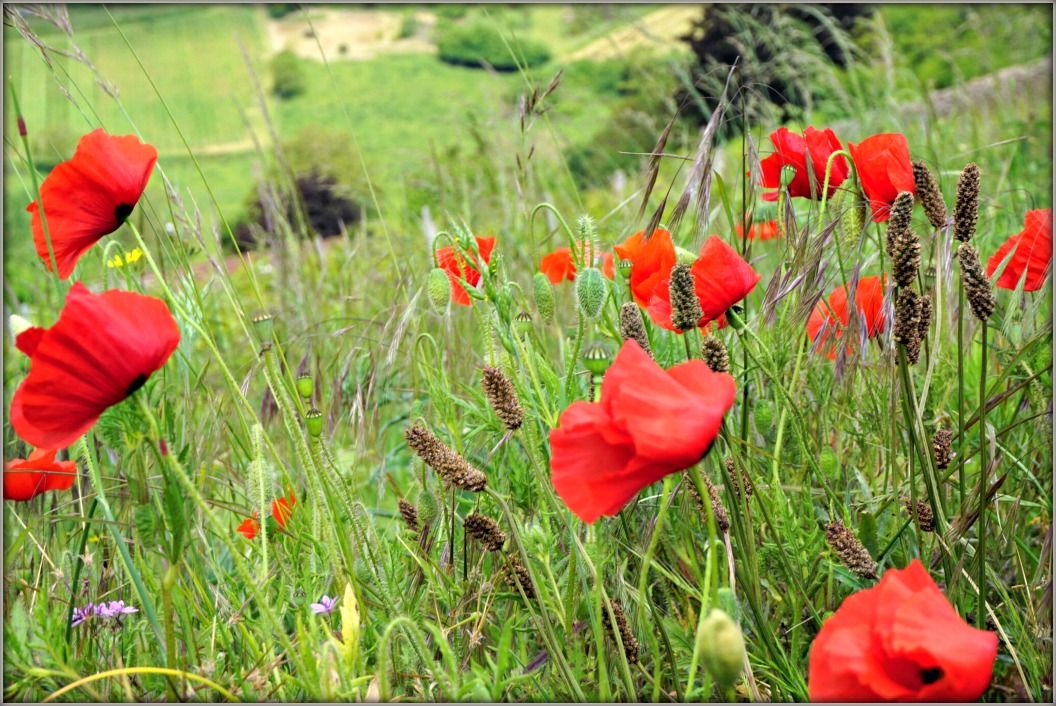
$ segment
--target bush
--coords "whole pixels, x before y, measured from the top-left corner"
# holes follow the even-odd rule
[[[550,51],[546,46],[536,41],[522,39],[511,43],[509,50],[499,33],[494,27],[481,21],[463,25],[447,24],[440,29],[437,45],[439,58],[449,64],[475,67],[479,67],[486,63],[499,71],[512,71],[517,69],[518,62],[510,50],[511,48],[523,65],[530,67],[541,65],[550,60]]]
[[[300,9],[300,4],[289,3],[287,4],[267,4],[267,11],[270,18],[277,19],[284,17],[284,16]]]
[[[304,92],[307,86],[307,78],[300,61],[290,50],[284,50],[275,56],[271,63],[272,78],[273,82],[272,87],[272,93],[284,101]]]
[[[413,9],[406,12],[402,15],[400,27],[396,39],[404,39],[412,37],[420,30],[420,24],[418,20],[417,14]]]

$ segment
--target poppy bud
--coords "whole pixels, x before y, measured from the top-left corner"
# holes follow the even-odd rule
[[[576,283],[576,300],[581,313],[591,319],[596,319],[600,314],[608,292],[604,277],[597,268],[589,267],[577,274]]]
[[[434,524],[437,520],[439,516],[439,505],[434,495],[425,488],[418,494],[417,501],[418,518],[422,525],[426,527]]]
[[[253,316],[252,321],[253,327],[258,338],[262,346],[262,352],[270,349],[272,345],[273,331],[273,316],[266,311],[260,310]]]
[[[624,259],[619,262],[616,269],[623,279],[630,279],[633,264],[630,259]]]
[[[523,311],[518,314],[515,320],[515,329],[522,338],[528,336],[532,329],[532,318],[529,312]]]
[[[782,166],[780,176],[780,186],[787,189],[792,183],[796,175],[796,168],[790,164],[786,164]]]
[[[701,625],[697,635],[697,644],[704,666],[720,688],[725,689],[732,687],[739,679],[746,654],[746,650],[741,630],[734,620],[723,610],[716,608],[710,612]]]
[[[322,413],[318,410],[313,408],[307,411],[304,416],[305,421],[308,432],[313,438],[317,438],[321,436],[323,427]]]
[[[296,380],[296,386],[298,391],[302,398],[309,399],[314,391],[314,380],[312,376],[308,374],[301,374]]]
[[[850,206],[843,211],[843,216],[840,222],[840,226],[843,231],[843,242],[852,247],[856,245],[865,228],[867,217],[866,201],[864,197],[856,187],[845,199],[850,202]]]
[[[734,622],[739,624],[740,618],[740,608],[734,592],[731,588],[727,587],[718,588],[716,599],[716,608],[726,613]]]
[[[738,306],[734,306],[726,311],[726,317],[729,324],[735,331],[741,331],[745,328],[746,324],[741,315],[743,312],[743,308]]]
[[[602,343],[593,343],[584,351],[583,358],[584,364],[593,377],[598,377],[602,376],[609,366],[612,360],[611,352]]]
[[[827,477],[831,478],[835,473],[837,469],[837,458],[835,453],[831,447],[825,447],[820,454],[819,462],[819,466],[823,474]]]
[[[533,281],[533,295],[537,309],[544,323],[549,326],[553,321],[555,307],[554,300],[554,292],[547,276],[540,272],[535,274]]]
[[[581,241],[585,241],[593,243],[596,232],[596,223],[593,218],[587,215],[583,215],[577,221],[577,227]]]
[[[450,300],[451,286],[447,273],[440,266],[432,269],[428,276],[426,290],[428,300],[434,309],[439,313],[443,313],[446,309]]]

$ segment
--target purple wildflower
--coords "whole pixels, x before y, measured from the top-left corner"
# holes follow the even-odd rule
[[[332,598],[324,594],[318,603],[313,603],[309,605],[314,614],[328,614],[336,607],[338,600],[336,597]]]
[[[137,608],[129,606],[125,606],[124,601],[112,601],[105,605],[101,604],[98,607],[99,614],[108,617],[117,617],[124,614],[128,614],[138,612]]]
[[[83,608],[74,608],[71,624],[74,628],[75,627],[84,623],[95,614],[96,606],[90,602]]]

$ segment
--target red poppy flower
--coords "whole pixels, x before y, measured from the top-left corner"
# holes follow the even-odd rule
[[[777,220],[770,220],[760,223],[751,225],[748,230],[748,239],[753,240],[757,239],[763,241],[775,238],[780,236],[779,226]],[[743,227],[738,223],[735,227],[736,233],[740,240],[744,237]]]
[[[272,513],[276,522],[280,528],[285,529],[287,520],[292,516],[293,507],[297,503],[291,489],[288,499],[284,497],[277,498],[272,504]],[[241,524],[236,528],[236,532],[242,533],[247,540],[253,540],[258,534],[260,530],[258,519],[259,513],[255,511],[251,518],[245,518]]]
[[[565,280],[574,281],[576,269],[570,247],[560,247],[542,258],[540,262],[540,271],[546,275],[552,284],[558,284]],[[602,260],[602,272],[608,279],[613,279],[615,274],[613,253],[604,252],[599,254]],[[588,250],[583,259],[593,265],[596,257]],[[582,241],[579,247],[584,247],[585,242],[589,249],[589,241]]]
[[[451,283],[451,294],[454,302],[467,306],[471,304],[470,298],[463,286],[461,280],[463,279],[471,286],[475,287],[480,282],[481,274],[474,266],[479,266],[474,254],[468,253],[473,265],[466,262],[464,258],[456,254],[453,247],[447,246],[436,250],[437,266],[445,270]],[[494,236],[484,237],[475,237],[480,256],[485,264],[490,263],[490,256],[495,244]]]
[[[871,219],[875,222],[886,222],[890,214],[890,207],[899,193],[904,192],[915,193],[915,183],[907,140],[904,135],[895,133],[873,135],[867,138],[858,145],[848,143],[848,149],[853,159],[865,196],[869,199],[873,214]]]
[[[632,294],[636,302],[643,307],[647,306],[654,289],[661,280],[668,276],[676,261],[675,249],[669,232],[662,229],[656,229],[647,241],[642,230],[630,237],[623,243],[613,247],[621,260],[630,260],[632,264],[630,280]]]
[[[809,697],[812,702],[907,702],[974,702],[989,686],[998,643],[997,634],[969,627],[958,615],[919,561],[915,558],[905,570],[889,569],[875,587],[852,594],[823,625],[812,646],[809,661]]]
[[[613,516],[639,491],[667,475],[692,466],[706,454],[717,435],[725,412],[733,405],[736,384],[729,374],[712,372],[702,360],[691,360],[665,371],[633,340],[626,341],[602,380],[600,403],[574,402],[560,415],[559,426],[551,431],[551,477],[555,490],[569,508],[585,522],[592,523],[603,515]]]
[[[997,287],[1014,290],[1025,273],[1024,291],[1036,291],[1041,288],[1046,278],[1052,258],[1052,231],[1053,217],[1051,209],[1028,211],[1025,217],[1025,225],[1023,231],[1005,241],[987,263],[987,275],[992,277],[997,268],[1014,248],[1015,252],[996,283]]]
[[[49,329],[32,328],[16,337],[16,346],[31,359],[29,374],[14,393],[10,413],[12,426],[20,437],[37,447],[55,449],[69,446],[90,428],[107,408],[122,401],[142,386],[151,374],[163,366],[179,343],[180,332],[166,304],[161,299],[113,289],[95,296],[78,281],[70,290],[58,321]]]
[[[691,267],[695,289],[703,314],[699,324],[702,328],[712,321],[720,320],[719,329],[725,325],[725,313],[732,306],[742,300],[750,293],[761,278],[741,256],[718,236],[711,235],[700,250],[700,256]],[[670,282],[669,273],[654,289],[647,310],[652,320],[660,326],[669,330],[678,331],[672,324],[669,286]]]
[[[4,500],[27,501],[47,491],[70,489],[76,478],[77,470],[75,461],[55,461],[57,450],[37,449],[30,453],[28,460],[16,459],[4,463],[3,494]]]
[[[808,336],[811,341],[817,340],[820,332],[819,350],[823,350],[826,339],[831,335],[837,340],[843,336],[843,328],[849,325],[849,314],[846,289],[842,286],[833,290],[829,297],[827,305],[819,301],[808,320],[807,327]],[[885,321],[883,306],[885,280],[877,276],[861,278],[858,283],[855,298],[860,325],[864,325],[868,337],[871,338],[884,331]],[[825,352],[827,358],[834,360],[837,355],[837,346],[833,341]],[[849,355],[852,349],[848,343],[847,351]]]
[[[817,130],[807,126],[802,136],[791,132],[783,126],[769,136],[776,152],[760,162],[763,176],[762,185],[766,188],[780,189],[782,166],[789,165],[795,168],[795,175],[788,187],[788,196],[821,199],[828,161],[832,153],[841,150],[842,146],[832,129]],[[848,177],[849,169],[844,157],[840,155],[833,160],[829,181],[828,197],[832,197],[838,186]],[[778,191],[763,193],[762,198],[767,201],[777,201]],[[807,159],[808,152],[813,173],[813,183],[808,173]]]
[[[59,275],[63,279],[68,279],[80,257],[102,237],[117,230],[132,212],[147,185],[158,156],[157,150],[151,145],[142,143],[135,135],[113,136],[99,128],[81,137],[72,159],[56,166],[40,186],[40,194]],[[31,214],[33,236],[37,251],[48,269],[52,269],[48,246],[40,216],[38,202],[34,201],[26,208]]]

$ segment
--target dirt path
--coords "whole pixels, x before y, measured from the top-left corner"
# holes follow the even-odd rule
[[[436,48],[428,39],[428,34],[436,22],[436,16],[428,12],[416,12],[417,28],[412,37],[398,38],[405,18],[403,14],[390,11],[313,7],[310,11],[311,25],[301,12],[292,13],[278,20],[268,20],[267,27],[270,49],[275,53],[288,49],[300,57],[321,62],[319,44],[328,60],[366,60],[387,54],[412,53],[435,53]]]
[[[683,46],[677,39],[680,35],[687,34],[693,21],[700,17],[700,7],[691,5],[663,8],[652,12],[647,15],[596,40],[562,58],[568,60],[592,59],[597,60],[619,57],[636,48],[650,48],[655,49],[662,46],[668,49]]]

